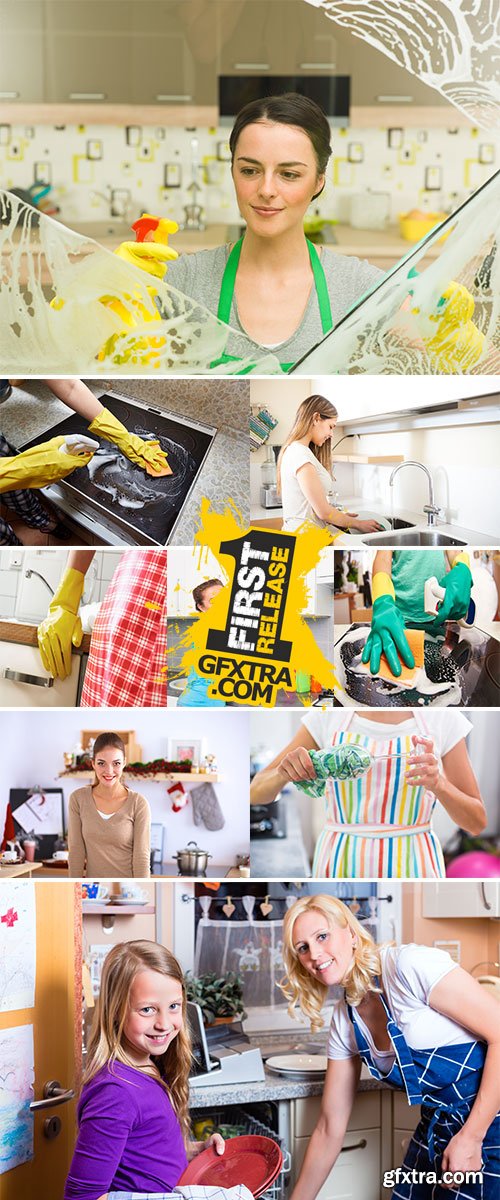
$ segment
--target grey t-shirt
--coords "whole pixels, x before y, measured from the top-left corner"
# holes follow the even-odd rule
[[[214,249],[184,255],[169,264],[166,282],[217,315],[222,278],[231,247],[227,244]],[[330,299],[333,326],[369,288],[382,277],[383,271],[364,260],[325,250],[320,254]],[[266,348],[246,336],[244,340],[232,335],[226,347],[226,352],[243,358],[254,349],[261,355],[267,348],[283,363],[295,363],[323,338],[323,333],[316,290],[313,286],[299,328],[285,341],[277,346]],[[244,334],[234,295],[229,321],[232,328]]]

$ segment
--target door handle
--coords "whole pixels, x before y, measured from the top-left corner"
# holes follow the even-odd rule
[[[43,1099],[30,1102],[30,1111],[38,1111],[57,1107],[59,1105],[67,1103],[75,1097],[75,1093],[73,1089],[66,1089],[62,1087],[58,1080],[46,1082],[43,1088]]]
[[[345,1152],[366,1148],[367,1144],[367,1140],[363,1138],[358,1142],[352,1145],[342,1146],[340,1153]]]
[[[38,676],[18,671],[13,670],[9,668],[4,668],[3,673],[3,678],[9,680],[47,688],[53,687],[54,681],[53,677],[47,678]]]

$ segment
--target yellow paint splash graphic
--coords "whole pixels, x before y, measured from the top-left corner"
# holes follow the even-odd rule
[[[259,706],[274,706],[278,690],[295,691],[295,673],[306,671],[325,688],[332,689],[336,681],[332,664],[324,656],[302,615],[307,603],[307,574],[317,565],[321,551],[333,542],[329,531],[308,524],[294,533],[285,533],[243,524],[239,513],[229,505],[222,514],[211,510],[208,500],[202,500],[201,525],[196,537],[201,552],[211,550],[230,582],[215,598],[209,611],[200,614],[181,639],[180,645],[186,648],[181,664],[183,673],[194,671],[206,681],[208,699]],[[272,654],[273,636],[261,637],[262,631],[270,633],[274,622],[281,622],[275,645],[289,648],[282,657]],[[266,574],[262,562],[269,571],[264,585],[256,583],[261,589],[252,609],[252,583]],[[243,551],[240,566],[234,552],[228,553],[227,543],[232,543]],[[225,644],[220,652],[209,647],[219,641]],[[267,618],[261,614],[267,603]],[[243,579],[242,590],[235,591]]]

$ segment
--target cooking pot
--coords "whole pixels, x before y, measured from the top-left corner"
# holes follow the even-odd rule
[[[198,848],[196,842],[190,840],[187,847],[175,853],[172,858],[177,859],[178,870],[181,875],[203,875],[208,867],[208,860],[212,855]]]

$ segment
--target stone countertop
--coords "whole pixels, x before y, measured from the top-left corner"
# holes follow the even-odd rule
[[[292,789],[285,797],[287,832],[286,838],[274,838],[258,835],[251,838],[251,873],[253,879],[286,878],[302,879],[311,877],[311,868],[304,845],[296,794]],[[267,806],[270,817],[272,814],[272,804]]]
[[[223,511],[230,497],[245,521],[249,522],[249,381],[212,378],[209,382],[202,379],[120,379],[110,383],[106,380],[86,381],[93,392],[98,395],[110,390],[169,412],[213,426],[217,431],[206,460],[185,505],[172,542],[177,545],[191,545],[199,528],[201,500],[205,496],[216,511]],[[50,430],[70,413],[70,409],[55,397],[43,381],[33,379],[14,389],[10,398],[0,406],[1,433],[16,446],[21,446],[36,437],[50,436]]]

